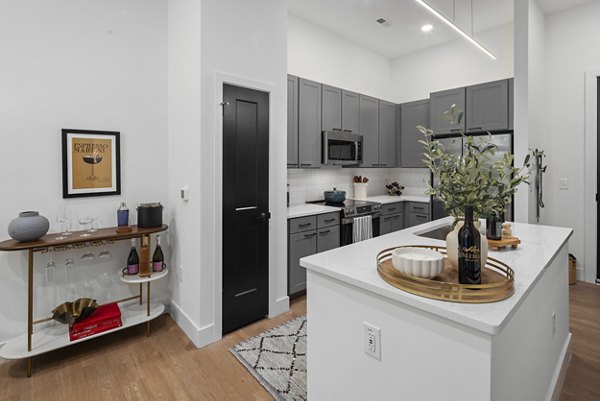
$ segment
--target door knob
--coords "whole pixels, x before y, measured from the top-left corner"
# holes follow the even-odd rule
[[[263,221],[267,220],[271,218],[271,216],[270,212],[263,212],[259,214],[257,218],[258,220]]]

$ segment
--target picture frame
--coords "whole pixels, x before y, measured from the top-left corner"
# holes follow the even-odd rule
[[[121,195],[120,132],[112,131],[99,131],[75,129],[62,129],[62,170],[63,198]]]

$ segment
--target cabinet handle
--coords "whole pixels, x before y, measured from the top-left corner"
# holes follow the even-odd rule
[[[393,218],[393,216],[389,216],[391,217],[386,217],[385,216],[384,221],[387,221]]]
[[[319,234],[325,234],[331,232],[331,230],[327,229],[329,230],[321,231],[320,230]]]
[[[353,130],[345,129],[344,128],[343,132],[351,133],[352,131]]]
[[[312,166],[312,163],[300,163],[300,166],[303,167],[308,167]]]
[[[306,238],[310,238],[316,236],[316,233],[312,233],[310,234],[305,234],[304,237]]]
[[[392,211],[396,210],[396,207],[391,207],[393,208],[388,208],[388,211]]]
[[[460,132],[461,130],[461,128],[453,128],[455,129],[450,129],[450,132]]]
[[[386,167],[387,165],[387,163],[381,163],[380,162],[379,167]]]
[[[370,164],[374,167],[378,167],[380,165],[378,164],[372,163],[374,164]]]
[[[420,214],[416,214],[417,217],[423,218],[427,219],[429,217],[428,215]]]
[[[324,222],[329,223],[327,222],[332,222],[336,220],[337,219],[334,218],[330,219],[325,219]]]
[[[477,130],[481,130],[484,128],[480,127],[472,127],[467,129],[470,131]]]
[[[413,206],[413,209],[418,210],[424,210],[424,207],[419,207]]]
[[[311,223],[305,223],[303,224],[298,224],[298,227],[307,227],[313,224]]]

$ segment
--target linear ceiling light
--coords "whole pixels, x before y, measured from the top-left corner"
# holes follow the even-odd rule
[[[471,36],[470,36],[460,28],[447,18],[435,9],[428,4],[423,0],[414,0],[418,3],[433,14],[466,39],[483,52],[496,61],[496,56],[490,52],[487,48],[478,42]]]

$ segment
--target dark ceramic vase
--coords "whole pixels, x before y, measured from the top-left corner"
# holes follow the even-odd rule
[[[35,211],[26,211],[19,213],[19,216],[10,222],[8,228],[8,235],[17,241],[22,242],[34,241],[44,236],[49,231],[49,222],[47,218],[39,215],[39,212]]]
[[[502,225],[504,222],[504,215],[502,214],[500,215],[491,215],[486,218],[486,238],[493,240],[502,240]]]

